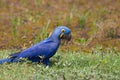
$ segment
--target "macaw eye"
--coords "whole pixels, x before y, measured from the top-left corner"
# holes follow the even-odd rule
[[[66,30],[62,29],[61,32],[64,33],[65,31]]]

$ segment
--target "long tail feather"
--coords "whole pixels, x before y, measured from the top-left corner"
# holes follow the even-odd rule
[[[0,64],[11,62],[11,58],[5,58],[0,60]]]

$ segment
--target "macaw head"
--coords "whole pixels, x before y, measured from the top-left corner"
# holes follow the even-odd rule
[[[56,28],[55,29],[50,36],[55,40],[58,41],[65,40],[70,41],[71,39],[71,31],[68,27],[64,26],[59,26]]]

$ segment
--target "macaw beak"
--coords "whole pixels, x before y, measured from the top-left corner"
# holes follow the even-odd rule
[[[63,40],[67,40],[68,43],[71,39],[71,34],[65,35],[64,33],[61,38]]]

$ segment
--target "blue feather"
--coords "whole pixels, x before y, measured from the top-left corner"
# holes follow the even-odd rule
[[[66,33],[65,31],[64,34],[69,35],[71,31],[70,30],[70,29],[64,26],[59,26],[61,27],[57,27],[52,33],[51,36],[40,42],[39,43],[32,46],[20,52],[16,53],[10,55],[10,58],[5,58],[0,60],[0,64],[2,64],[6,62],[10,63],[11,62],[19,62],[24,58],[25,58],[33,62],[41,62],[46,65],[49,65],[49,61],[50,63],[49,58],[50,58],[55,54],[59,47],[61,40],[60,36],[62,32],[60,31],[63,29],[65,29]]]

